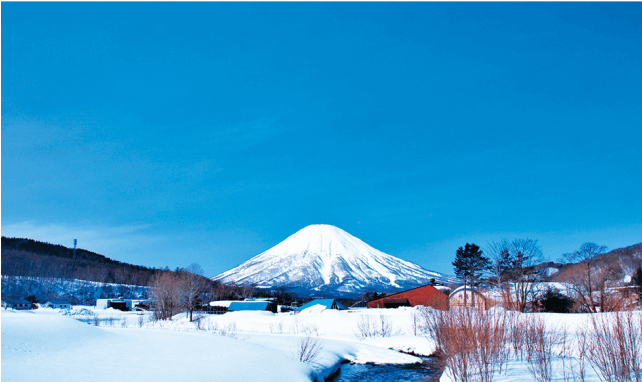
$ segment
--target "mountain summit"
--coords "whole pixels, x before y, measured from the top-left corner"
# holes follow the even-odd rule
[[[449,277],[439,273],[428,271],[413,263],[392,256],[379,251],[337,227],[329,225],[310,225],[298,231],[279,244],[232,269],[213,278],[218,281],[245,284],[255,284],[259,287],[272,288],[283,287],[301,292],[323,294],[342,294],[346,295],[359,293],[369,289],[380,291],[398,289],[406,289],[426,284],[432,278],[442,282],[449,282]]]

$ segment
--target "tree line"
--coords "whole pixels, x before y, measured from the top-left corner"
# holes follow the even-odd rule
[[[83,249],[77,249],[75,259],[73,253],[73,249],[58,245],[51,244],[28,239],[10,238],[2,237],[2,258],[1,269],[2,275],[66,279],[77,279],[107,283],[134,285],[144,286],[148,285],[152,277],[162,270],[117,261]]]
[[[486,249],[488,256],[475,243],[469,243],[457,249],[455,259],[452,263],[456,277],[462,282],[464,289],[464,305],[468,306],[468,294],[475,300],[476,290],[481,283],[492,285],[501,296],[499,303],[508,308],[517,310],[521,312],[539,310],[578,312],[619,311],[636,299],[642,303],[642,256],[636,255],[639,261],[631,260],[637,267],[631,274],[631,281],[627,286],[622,281],[626,272],[621,260],[622,252],[614,251],[616,255],[608,256],[606,252],[607,248],[593,243],[583,243],[577,251],[563,255],[559,272],[552,276],[547,275],[547,268],[541,248],[536,239],[516,239],[512,241],[504,240],[489,243]],[[545,281],[557,281],[564,285],[567,293],[563,294],[552,288],[542,288]],[[618,253],[621,259],[614,258]]]

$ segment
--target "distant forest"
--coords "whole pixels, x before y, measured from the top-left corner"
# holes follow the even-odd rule
[[[15,238],[7,238],[3,236],[1,240],[1,273],[5,276],[19,276],[70,279],[79,279],[98,282],[147,286],[154,275],[164,270],[129,264],[111,259],[102,255],[82,249],[77,249],[75,262],[73,258],[74,249],[29,239]]]
[[[98,298],[111,298],[115,297],[136,298],[148,297],[149,287],[163,275],[175,277],[186,269],[178,268],[172,271],[167,266],[163,269],[145,267],[117,261],[96,253],[82,249],[77,249],[75,260],[72,248],[38,241],[30,239],[2,237],[1,261],[2,287],[3,299],[28,299],[33,302],[44,302],[50,299],[67,299],[73,304],[93,305]],[[211,280],[201,275],[204,287],[202,299],[209,301],[223,299],[235,300],[250,297],[274,297],[280,303],[290,303],[297,297],[283,290],[266,290],[256,289],[252,286],[225,284]]]

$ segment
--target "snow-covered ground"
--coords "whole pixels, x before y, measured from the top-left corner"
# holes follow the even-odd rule
[[[318,313],[293,315],[264,312],[235,312],[219,316],[211,315],[202,317],[200,325],[188,322],[183,314],[175,317],[173,321],[151,321],[149,314],[88,307],[74,307],[71,315],[64,315],[64,311],[45,309],[30,311],[3,310],[1,314],[2,326],[2,381],[46,380],[51,381],[85,380],[98,381],[131,380],[144,381],[172,381],[196,378],[212,380],[239,381],[257,380],[266,381],[302,381],[321,380],[337,370],[342,361],[385,363],[414,363],[420,360],[416,357],[398,352],[387,348],[432,350],[434,346],[424,338],[407,335],[359,341],[353,332],[353,325],[361,313],[326,311]],[[298,349],[301,339],[309,336],[322,345],[318,358],[308,363],[298,361]],[[391,312],[396,319],[401,324],[403,311]],[[99,326],[95,326],[94,315],[97,315]]]
[[[418,325],[419,310],[415,308],[379,309],[344,311],[309,309],[300,314],[260,312],[233,312],[222,315],[202,315],[198,322],[189,323],[184,314],[176,315],[172,321],[152,321],[148,312],[123,312],[112,309],[96,309],[92,307],[75,307],[70,313],[49,309],[30,311],[3,310],[0,314],[2,325],[2,381],[46,380],[51,381],[86,380],[97,381],[129,380],[162,382],[196,378],[211,380],[240,381],[256,380],[267,381],[303,381],[322,380],[339,368],[342,361],[361,363],[415,363],[421,359],[399,351],[428,355],[434,352],[435,344],[421,335]],[[538,314],[549,326],[566,327],[569,337],[574,336],[575,329],[588,323],[588,315],[574,314]],[[494,377],[495,382],[533,380],[526,363],[508,361],[508,371]],[[299,345],[307,336],[322,347],[317,358],[308,363],[299,361]],[[561,381],[562,359],[553,355],[552,368],[557,373],[552,380]],[[586,381],[598,381],[597,374],[588,366]],[[440,381],[451,381],[445,373]],[[390,336],[381,336],[383,331]]]

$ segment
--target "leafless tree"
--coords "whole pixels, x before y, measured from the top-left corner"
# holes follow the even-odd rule
[[[497,242],[492,242],[487,245],[486,253],[489,254],[491,263],[490,270],[493,279],[498,288],[500,288],[504,305],[508,308],[512,308],[513,304],[510,291],[511,254],[510,250],[511,244],[507,239],[503,239]]]
[[[511,242],[505,239],[488,244],[488,251],[492,259],[491,266],[493,277],[502,291],[504,302],[508,307],[524,312],[530,302],[534,300],[543,278],[542,274],[536,269],[536,265],[543,261],[543,254],[537,240],[528,239],[516,239]]]
[[[565,260],[572,263],[578,263],[568,268],[560,277],[566,281],[570,289],[574,292],[575,298],[580,307],[588,311],[593,313],[618,310],[620,306],[620,300],[618,292],[613,288],[621,274],[621,269],[617,263],[605,261],[601,256],[606,252],[606,246],[599,246],[594,243],[583,243],[578,251],[564,255]]]
[[[514,284],[516,302],[518,311],[524,312],[529,302],[533,300],[538,292],[543,277],[535,267],[539,263],[543,262],[543,254],[537,240],[527,239],[517,239],[512,242],[512,260],[511,277]]]
[[[150,283],[152,296],[155,301],[155,312],[156,318],[164,320],[170,319],[176,312],[180,306],[179,291],[179,281],[177,275],[172,272],[166,271],[158,274],[153,277]]]
[[[181,305],[185,308],[191,322],[193,319],[193,312],[201,302],[201,297],[208,285],[207,280],[203,275],[203,271],[200,265],[195,263],[192,263],[185,269],[179,272],[178,283],[179,297]]]

